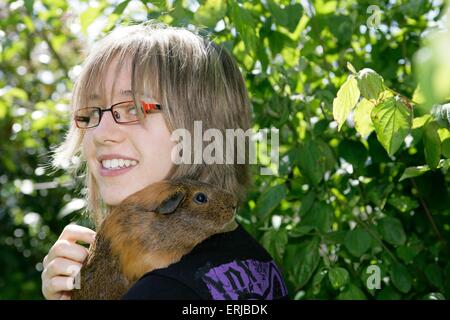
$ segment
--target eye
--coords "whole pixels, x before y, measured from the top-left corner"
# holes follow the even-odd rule
[[[114,113],[114,117],[116,120],[120,120],[121,119],[121,115],[120,112],[119,112],[115,110]]]
[[[129,106],[128,107],[128,111],[127,111],[129,115],[134,116],[138,115],[137,114],[137,109],[135,105],[133,104]]]
[[[194,198],[194,201],[199,204],[203,204],[207,202],[208,200],[207,201],[207,196],[203,193],[199,192],[201,193],[197,193]]]

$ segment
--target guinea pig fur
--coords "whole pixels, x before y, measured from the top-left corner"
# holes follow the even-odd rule
[[[177,179],[157,182],[139,191],[125,199],[121,204],[114,208],[104,220],[98,230],[96,240],[90,249],[90,253],[80,272],[80,289],[73,290],[72,299],[76,300],[85,299],[120,299],[136,281],[145,274],[153,270],[166,267],[178,261],[198,244],[213,235],[233,229],[236,225],[234,218],[237,204],[237,200],[232,194],[210,184],[188,179]]]

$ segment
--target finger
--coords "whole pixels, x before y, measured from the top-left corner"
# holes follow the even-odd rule
[[[61,295],[60,300],[71,300],[71,294],[68,292],[63,292]]]
[[[74,278],[72,277],[58,276],[50,279],[46,282],[46,290],[49,295],[53,295],[62,291],[69,291],[73,290],[74,286]]]
[[[81,241],[91,244],[95,241],[95,235],[96,235],[95,231],[85,227],[76,225],[74,224],[70,224],[65,227],[59,238],[61,240],[67,240],[72,242]]]
[[[49,262],[48,258],[48,254],[44,257],[43,261],[43,265],[44,269],[46,268]]]
[[[82,264],[65,258],[57,257],[48,264],[47,268],[43,271],[46,278],[50,279],[56,276],[76,276],[80,271]]]
[[[75,243],[68,242],[67,240],[57,240],[54,245],[50,250],[48,256],[48,261],[51,261],[58,257],[66,258],[72,260],[76,262],[83,263],[89,253],[88,249],[82,246]]]

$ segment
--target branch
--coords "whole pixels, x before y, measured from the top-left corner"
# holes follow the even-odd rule
[[[415,181],[415,179],[411,179],[413,186],[417,191],[419,198],[419,200],[423,208],[435,234],[439,240],[440,241],[442,242],[445,247],[448,252],[449,250],[448,245],[446,241],[443,237],[438,228],[427,205],[420,192],[420,190],[417,185]]]
[[[46,33],[46,32],[44,28],[41,30],[36,32],[43,38],[43,39],[47,44],[51,53],[53,56],[57,61],[60,68],[64,70],[67,75],[68,71],[68,68],[65,64],[62,59],[53,46],[51,42]]]

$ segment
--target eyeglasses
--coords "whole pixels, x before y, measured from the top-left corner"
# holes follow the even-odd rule
[[[123,101],[125,102],[120,102],[113,105],[107,109],[102,109],[99,107],[88,107],[79,109],[75,112],[74,119],[77,127],[81,129],[86,129],[98,126],[104,113],[110,111],[116,123],[121,124],[130,124],[139,122],[138,113],[138,108],[134,101]],[[149,103],[141,101],[141,107],[145,114],[150,113],[157,110],[161,110],[161,104]]]

